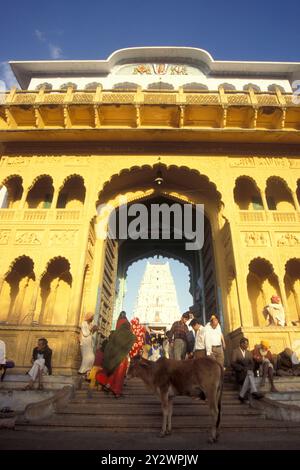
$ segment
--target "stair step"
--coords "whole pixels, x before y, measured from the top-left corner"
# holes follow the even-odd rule
[[[82,416],[58,414],[46,419],[29,424],[25,423],[23,424],[18,424],[18,428],[22,428],[26,427],[37,428],[53,427],[61,429],[75,428],[79,429],[117,429],[121,431],[131,429],[141,431],[147,431],[160,428],[161,424],[161,416],[148,416],[146,420],[144,416],[101,416],[103,417],[86,415]],[[223,416],[221,425],[222,429],[233,429],[237,427],[241,429],[269,429],[273,428],[290,429],[296,429],[300,430],[300,423],[294,423],[279,421],[267,420],[261,417],[253,416],[248,416],[247,419],[233,416],[228,417]],[[211,418],[208,416],[195,417],[197,416],[174,416],[172,421],[174,429],[189,429],[193,430],[206,429],[211,426]]]
[[[142,404],[132,404],[131,406],[127,404],[121,405],[117,407],[113,404],[107,404],[104,406],[101,404],[70,404],[59,414],[97,415],[101,416],[108,415],[118,415],[122,414],[124,416],[135,414],[137,416],[161,415],[161,409],[159,404],[155,405],[151,404],[148,407],[141,403]],[[198,416],[209,415],[208,405],[195,406],[184,405],[177,407],[175,405],[173,412],[173,416]],[[238,407],[227,407],[222,410],[222,415],[231,415],[240,416],[257,415],[261,414],[256,410],[242,405]]]

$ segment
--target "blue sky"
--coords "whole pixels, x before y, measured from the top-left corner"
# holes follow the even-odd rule
[[[177,2],[173,0],[153,0],[146,2],[139,0],[117,0],[109,2],[98,0],[88,0],[84,2],[54,0],[50,2],[13,0],[2,6],[3,19],[0,30],[0,79],[6,79],[8,86],[13,83],[6,64],[7,60],[87,59],[103,59],[116,49],[137,46],[163,45],[199,47],[208,50],[216,60],[247,60],[300,61],[300,2],[285,3],[277,0],[227,1],[214,1],[188,0]]]

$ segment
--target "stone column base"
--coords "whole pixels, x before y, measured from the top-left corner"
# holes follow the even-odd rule
[[[293,350],[300,349],[300,327],[294,327],[288,326],[284,327],[274,326],[266,327],[241,327],[227,334],[227,339],[228,349],[231,350],[239,346],[239,342],[242,337],[246,337],[249,341],[249,349],[252,350],[256,344],[259,344],[261,340],[267,340],[271,344],[271,353],[277,354],[281,352],[286,348],[290,348]]]
[[[79,336],[80,328],[75,326],[30,325],[16,325],[2,324],[0,327],[0,337],[6,344],[6,355],[8,360],[13,360],[15,363],[14,373],[26,373],[31,367],[32,350],[37,344],[38,339],[44,337],[48,340],[48,346],[53,350],[52,361],[53,375],[66,375],[68,376],[77,374],[80,364]]]

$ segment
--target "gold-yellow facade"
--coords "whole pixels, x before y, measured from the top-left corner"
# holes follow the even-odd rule
[[[274,353],[300,340],[300,106],[293,103],[292,95],[277,88],[272,92],[257,92],[252,88],[242,92],[228,91],[221,87],[217,92],[201,91],[143,91],[140,87],[135,91],[105,91],[99,86],[93,91],[75,91],[71,86],[65,91],[18,91],[14,89],[5,95],[0,105],[0,185],[8,190],[5,203],[0,210],[0,336],[7,342],[8,356],[14,359],[19,370],[27,369],[37,337],[46,336],[54,352],[53,363],[55,373],[70,374],[77,370],[79,357],[78,337],[81,320],[86,311],[99,309],[102,334],[107,335],[110,331],[114,306],[118,256],[118,241],[104,241],[97,236],[97,206],[108,202],[118,208],[118,197],[127,195],[129,201],[147,201],[154,197],[205,205],[205,214],[211,228],[211,240],[218,300],[221,307],[229,350],[243,334],[249,337],[251,347],[262,338],[270,340]],[[267,327],[262,311],[273,293],[280,295],[285,309],[287,327]],[[163,171],[164,183],[160,188],[153,184],[157,168]]]

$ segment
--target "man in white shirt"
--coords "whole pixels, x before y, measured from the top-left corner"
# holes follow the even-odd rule
[[[231,366],[235,373],[236,377],[237,384],[241,387],[239,395],[239,399],[243,404],[247,399],[247,395],[249,391],[254,399],[258,399],[262,398],[263,394],[259,393],[257,389],[254,377],[254,371],[253,373],[254,363],[252,353],[248,350],[249,346],[249,342],[247,338],[243,337],[240,341],[240,346],[234,349],[232,353]]]
[[[204,326],[200,324],[200,323],[197,319],[193,319],[190,323],[189,325],[193,328],[195,335],[195,343],[194,350],[193,354],[195,359],[206,357],[205,340],[204,335],[205,337],[205,330]]]
[[[211,357],[215,359],[224,368],[224,351],[226,347],[224,338],[222,333],[221,328],[218,317],[213,314],[210,319],[210,321],[205,327],[205,336],[204,334],[205,342],[206,354]]]

